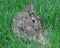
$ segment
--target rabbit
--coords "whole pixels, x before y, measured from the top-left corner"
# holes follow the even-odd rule
[[[14,15],[13,22],[13,28],[14,32],[17,32],[20,36],[21,37],[24,39],[33,40],[40,40],[38,41],[43,40],[43,35],[41,33],[42,28],[39,16],[36,15],[34,10],[34,6],[33,3],[30,3],[29,7],[25,7],[26,11],[19,12],[15,17]]]

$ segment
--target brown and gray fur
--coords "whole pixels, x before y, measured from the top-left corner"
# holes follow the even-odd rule
[[[45,40],[43,38],[43,34],[42,36],[41,31],[42,29],[41,24],[39,18],[40,20],[39,16],[36,15],[34,11],[34,7],[33,2],[32,4],[31,2],[29,7],[25,7],[26,9],[27,10],[19,13],[15,16],[14,15],[13,22],[13,28],[14,32],[17,32],[23,39],[36,40],[40,40],[38,41],[43,40],[41,41]],[[32,21],[33,20],[35,21]]]

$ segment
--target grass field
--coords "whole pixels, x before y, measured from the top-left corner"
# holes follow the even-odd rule
[[[10,31],[11,26],[13,17],[19,12],[25,10],[24,7],[24,6],[29,4],[30,0],[4,0],[0,0],[0,48],[28,48],[27,45],[29,42],[25,42],[25,40],[23,43],[23,40],[14,35],[14,33]],[[31,0],[34,4],[35,8],[35,10],[36,14],[40,16],[41,23],[43,28],[47,28],[49,30],[48,35],[49,33],[50,47],[46,46],[42,47],[45,48],[60,48],[60,0]],[[41,48],[37,46],[39,46],[38,43],[32,41],[30,44],[30,48]]]

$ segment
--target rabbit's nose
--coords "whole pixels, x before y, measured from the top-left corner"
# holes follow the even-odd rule
[[[36,21],[35,20],[35,25],[38,26],[38,22]]]

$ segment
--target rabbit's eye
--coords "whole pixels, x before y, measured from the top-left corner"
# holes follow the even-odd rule
[[[34,18],[32,21],[33,22],[35,22]]]

